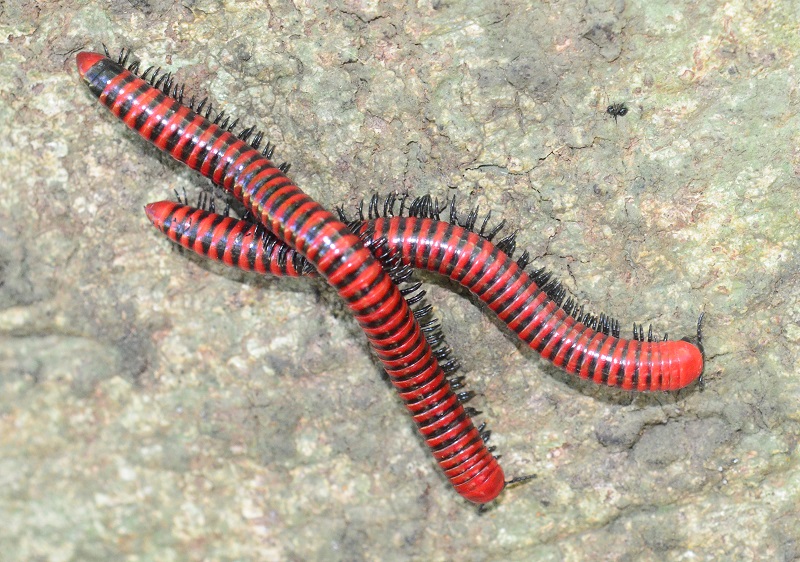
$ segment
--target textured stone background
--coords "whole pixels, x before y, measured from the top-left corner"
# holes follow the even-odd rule
[[[692,2],[659,9],[646,2],[321,2],[188,0],[0,1],[0,522],[0,550],[6,560],[510,560],[611,560],[796,559],[799,555],[800,322],[798,56],[797,10],[788,2]],[[707,311],[708,388],[669,395],[633,395],[571,380],[520,347],[486,312],[450,284],[432,280],[431,297],[491,427],[508,475],[538,473],[534,482],[507,491],[495,508],[481,517],[446,485],[367,349],[365,340],[337,298],[320,283],[255,278],[176,252],[148,225],[141,206],[184,188],[191,194],[207,184],[140,141],[94,101],[75,73],[74,54],[103,44],[131,47],[143,61],[178,70],[179,78],[267,130],[298,184],[325,205],[348,204],[377,190],[450,195],[506,217],[528,249],[594,309],[686,336],[702,310]],[[611,102],[626,102],[631,112],[616,122],[603,112]]]

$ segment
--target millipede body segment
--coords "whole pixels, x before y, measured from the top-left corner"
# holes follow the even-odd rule
[[[368,233],[373,240],[384,239],[390,251],[408,265],[445,275],[464,286],[479,298],[524,342],[562,370],[597,383],[640,391],[676,390],[691,384],[702,375],[704,363],[699,330],[696,337],[673,341],[646,341],[642,330],[631,339],[620,338],[618,323],[604,316],[587,315],[571,300],[564,301],[564,291],[542,270],[526,273],[527,253],[517,262],[511,258],[516,243],[512,234],[494,244],[491,240],[499,229],[493,229],[484,237],[485,221],[479,232],[474,232],[475,212],[465,220],[467,227],[457,224],[453,210],[450,222],[438,220],[440,209],[427,198],[416,199],[409,209],[410,216],[393,216],[394,201],[381,216],[375,197],[370,206],[369,220],[354,221],[351,226],[356,233]],[[296,276],[313,273],[298,254],[256,224],[166,201],[147,205],[146,212],[152,223],[174,241],[198,253],[250,271],[285,276]]]
[[[183,91],[174,85],[168,74],[156,79],[157,71],[146,80],[149,69],[138,77],[136,64],[127,67],[124,56],[116,61],[97,53],[83,52],[76,57],[79,72],[93,94],[129,127],[170,155],[207,177],[239,199],[259,222],[290,248],[297,251],[337,290],[357,319],[441,468],[457,491],[470,501],[483,504],[496,498],[506,485],[502,470],[454,392],[401,292],[356,233],[295,186],[284,173],[285,167],[275,165],[269,158],[271,151],[259,152],[260,134],[249,145],[246,141],[254,132],[249,128],[237,135],[219,113],[212,122],[210,108],[203,113],[203,103],[183,105]]]

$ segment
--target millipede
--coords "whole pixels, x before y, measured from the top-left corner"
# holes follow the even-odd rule
[[[449,220],[441,220],[442,207],[429,197],[414,199],[404,216],[404,197],[395,216],[396,196],[388,196],[380,213],[378,198],[372,197],[366,217],[359,206],[358,218],[350,220],[341,209],[336,217],[299,189],[286,175],[290,165],[272,163],[274,146],[267,142],[262,150],[263,136],[252,127],[235,132],[239,122],[212,108],[206,99],[184,103],[184,90],[169,73],[151,67],[140,73],[140,63],[130,62],[127,50],[114,60],[106,53],[81,52],[77,56],[78,72],[98,100],[140,136],[212,181],[241,203],[253,221],[239,220],[182,203],[156,202],[145,207],[150,220],[173,240],[200,254],[243,269],[288,276],[319,275],[335,288],[353,313],[442,471],[459,494],[474,503],[485,504],[495,499],[507,485],[530,478],[506,479],[492,449],[486,446],[489,433],[471,421],[478,412],[463,405],[473,394],[453,392],[462,386],[463,377],[452,377],[458,365],[445,344],[438,323],[430,319],[430,306],[423,304],[419,283],[410,283],[410,268],[430,270],[449,277],[474,293],[525,343],[565,371],[593,381],[630,390],[675,390],[702,378],[704,359],[699,318],[696,335],[679,340],[657,340],[635,325],[633,339],[620,338],[619,323],[606,316],[586,313],[543,268],[527,273],[528,253],[513,260],[516,241],[512,234],[493,243],[503,224],[487,229],[488,217],[476,228],[477,210],[459,221],[453,201]]]
[[[595,315],[585,311],[548,272],[541,268],[529,273],[525,271],[530,259],[526,251],[515,261],[516,235],[510,234],[493,243],[505,222],[488,229],[489,214],[476,229],[477,207],[459,222],[454,199],[449,203],[449,220],[440,221],[443,208],[428,195],[413,199],[404,217],[404,200],[395,216],[396,196],[392,194],[384,199],[381,213],[378,196],[372,196],[366,218],[360,204],[357,219],[350,221],[340,208],[340,216],[356,233],[385,241],[391,253],[398,256],[404,264],[444,275],[457,282],[474,294],[521,340],[547,360],[567,372],[596,383],[639,391],[668,391],[682,389],[702,377],[704,364],[701,327],[703,315],[698,319],[696,335],[678,340],[656,339],[650,327],[646,335],[643,326],[634,324],[632,339],[620,338],[620,322],[604,314]],[[257,224],[177,203],[164,201],[147,205],[146,212],[153,225],[175,242],[199,254],[245,270],[280,276],[314,275],[313,270],[303,258]]]
[[[338,292],[354,315],[442,471],[459,494],[472,502],[483,504],[494,500],[508,483],[499,464],[452,388],[406,299],[377,258],[345,224],[294,185],[286,175],[287,165],[276,166],[271,160],[273,148],[269,143],[259,151],[264,136],[251,127],[234,134],[237,121],[230,122],[223,112],[215,113],[205,100],[184,104],[184,88],[175,83],[172,75],[149,67],[139,76],[139,62],[128,63],[129,52],[122,51],[115,61],[106,53],[81,52],[77,56],[77,69],[93,95],[127,126],[160,149],[204,176],[236,198],[263,226],[304,257]]]

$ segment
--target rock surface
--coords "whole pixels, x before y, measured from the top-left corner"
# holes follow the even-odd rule
[[[280,2],[207,0],[73,1],[0,3],[0,498],[0,550],[16,560],[612,560],[795,559],[800,556],[800,459],[800,352],[800,153],[796,16],[790,2],[672,3],[670,9],[643,2]],[[707,386],[672,394],[636,395],[594,386],[556,371],[518,343],[460,289],[429,276],[430,298],[488,421],[507,475],[537,473],[537,480],[506,491],[494,508],[480,516],[448,487],[367,349],[365,340],[337,297],[318,281],[261,279],[178,253],[147,224],[142,205],[186,189],[191,197],[209,185],[128,131],[94,100],[75,73],[75,53],[102,48],[130,47],[145,62],[178,71],[178,79],[267,131],[298,185],[329,208],[388,191],[449,196],[506,218],[525,248],[592,308],[678,336],[692,334],[698,313],[706,311]],[[615,120],[605,110],[611,103],[625,103],[629,113]]]

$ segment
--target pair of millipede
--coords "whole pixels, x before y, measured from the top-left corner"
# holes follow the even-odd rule
[[[436,272],[457,281],[481,299],[520,339],[558,367],[596,383],[640,391],[676,390],[700,378],[704,364],[699,322],[696,336],[676,341],[655,341],[634,326],[633,339],[620,338],[618,323],[605,316],[588,314],[571,299],[564,300],[566,291],[542,269],[527,274],[528,253],[514,261],[514,235],[492,242],[500,228],[475,227],[477,211],[459,222],[453,202],[448,220],[441,220],[442,207],[427,196],[413,201],[407,210],[390,194],[380,212],[380,200],[372,198],[367,214],[349,222],[341,210],[338,217],[320,206],[287,178],[288,165],[272,163],[272,144],[259,151],[263,136],[250,128],[235,134],[236,123],[202,102],[184,104],[183,91],[169,75],[148,69],[138,76],[139,63],[128,63],[124,52],[115,60],[98,53],[84,52],[77,55],[77,69],[92,93],[124,123],[165,152],[204,175],[243,204],[253,221],[239,220],[207,210],[165,201],[149,204],[145,209],[151,222],[174,241],[198,253],[243,269],[284,276],[319,275],[334,287],[352,311],[440,467],[458,493],[472,502],[483,504],[494,500],[508,483],[491,449],[486,447],[487,431],[475,427],[470,417],[477,412],[463,405],[472,393],[455,393],[463,380],[452,376],[457,367],[434,321],[426,321],[431,307],[419,306],[419,284],[397,287],[409,278],[409,267]]]

